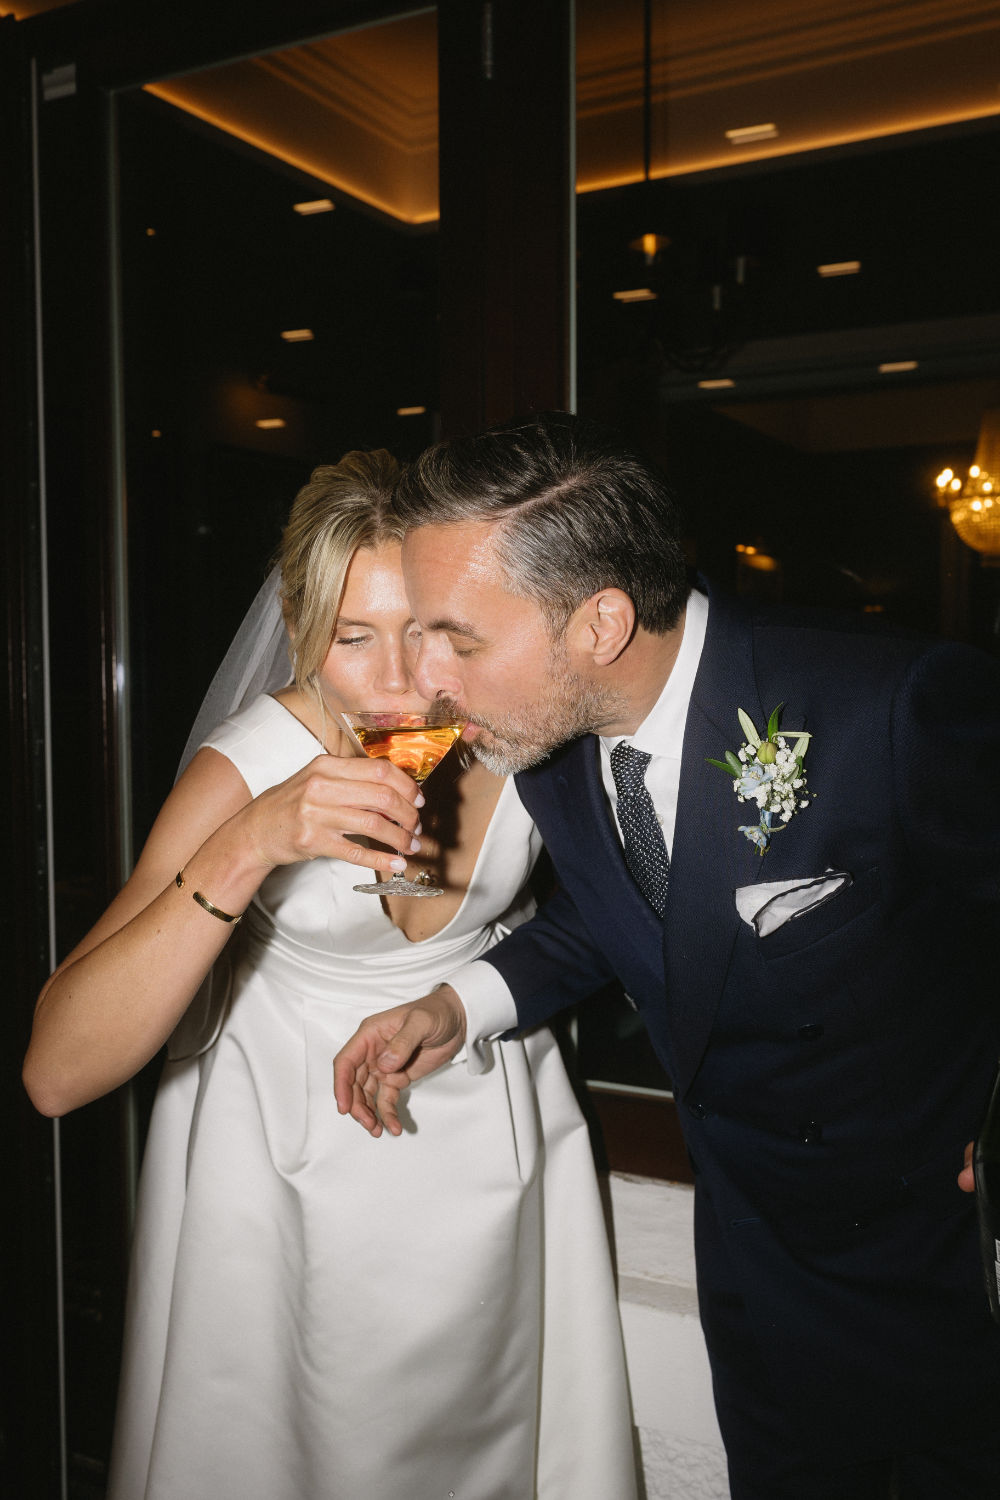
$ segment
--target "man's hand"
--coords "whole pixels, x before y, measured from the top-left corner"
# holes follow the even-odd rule
[[[969,1142],[965,1149],[963,1168],[958,1177],[958,1185],[963,1191],[971,1193],[975,1191],[975,1181],[972,1163],[974,1142]]]
[[[403,1133],[396,1106],[400,1092],[412,1082],[427,1075],[451,1060],[464,1044],[467,1019],[460,998],[450,986],[442,985],[425,998],[368,1017],[334,1059],[334,1090],[339,1113],[349,1114],[376,1139],[386,1127],[394,1136]]]

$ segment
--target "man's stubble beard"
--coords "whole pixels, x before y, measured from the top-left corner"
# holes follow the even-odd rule
[[[468,745],[476,756],[492,773],[502,776],[512,775],[541,763],[561,746],[585,734],[598,733],[609,724],[621,721],[627,711],[623,695],[615,689],[597,685],[569,669],[564,643],[560,640],[552,644],[548,666],[549,673],[548,694],[545,705],[529,705],[518,713],[487,720],[473,716],[471,721],[490,735],[491,743],[485,745],[479,737]]]

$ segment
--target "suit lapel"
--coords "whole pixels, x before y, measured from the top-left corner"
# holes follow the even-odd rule
[[[712,594],[706,639],[689,707],[684,736],[677,813],[671,860],[671,879],[664,924],[664,945],[669,1023],[675,1057],[675,1092],[681,1097],[690,1085],[707,1044],[740,922],[735,906],[734,889],[760,879],[763,862],[738,827],[751,821],[753,809],[738,803],[726,773],[706,763],[708,757],[719,759],[742,740],[736,708],[743,707],[759,725],[764,714],[754,684],[752,636],[748,619],[734,606]]]

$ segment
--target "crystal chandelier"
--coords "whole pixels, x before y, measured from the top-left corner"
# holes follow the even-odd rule
[[[984,413],[974,462],[963,479],[948,467],[937,476],[936,484],[940,503],[947,506],[952,524],[961,540],[991,562],[1000,564],[1000,408],[995,408]]]

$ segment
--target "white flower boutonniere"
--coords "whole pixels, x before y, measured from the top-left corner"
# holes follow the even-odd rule
[[[738,708],[738,716],[746,738],[738,753],[726,751],[724,761],[709,759],[709,763],[720,768],[732,777],[739,803],[755,802],[759,815],[757,824],[740,826],[739,831],[753,843],[761,857],[767,852],[772,835],[788,823],[794,813],[809,806],[803,762],[811,735],[799,731],[790,747],[787,739],[778,732],[779,718],[783,704],[779,704],[769,718],[766,735],[762,737],[746,712]]]

